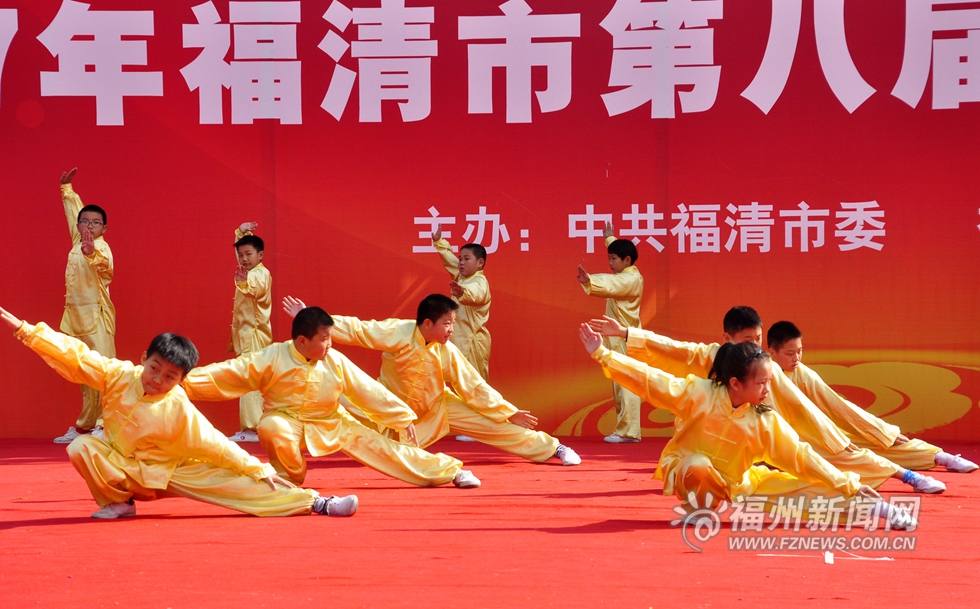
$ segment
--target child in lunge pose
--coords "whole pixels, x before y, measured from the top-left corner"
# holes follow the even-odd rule
[[[927,470],[939,465],[944,466],[949,472],[966,473],[978,470],[977,464],[920,440],[907,438],[897,426],[889,424],[847,400],[829,387],[817,373],[801,362],[803,350],[802,333],[791,321],[779,321],[771,326],[767,333],[767,348],[773,360],[796,386],[836,423],[857,446],[868,449],[900,466],[913,470]]]
[[[444,294],[430,294],[419,303],[416,320],[389,319],[382,321],[362,321],[354,317],[334,316],[333,340],[338,344],[359,346],[383,351],[380,382],[407,404],[418,416],[415,426],[419,446],[426,447],[453,431],[533,461],[542,462],[556,456],[565,466],[578,465],[582,461],[573,450],[546,433],[533,430],[538,420],[529,411],[517,409],[484,381],[473,367],[449,340],[454,330],[455,315],[459,305]],[[293,316],[305,306],[300,300],[287,296],[283,302],[286,312]]]
[[[260,516],[282,516],[313,513],[336,516],[350,516],[357,510],[357,496],[322,498],[315,490],[298,488],[276,475],[273,468],[245,452],[218,432],[188,399],[178,384],[199,359],[197,349],[187,338],[168,333],[155,337],[138,365],[103,356],[76,339],[54,331],[43,323],[32,326],[0,308],[0,318],[24,344],[36,352],[65,379],[100,390],[103,401],[104,440],[87,433],[77,436],[68,446],[69,459],[86,482],[100,508],[91,517],[109,520],[136,515],[134,500],[148,501],[170,496],[185,497]]]
[[[689,513],[698,508],[711,508],[720,500],[741,501],[750,496],[762,497],[777,507],[782,499],[805,498],[804,511],[816,499],[826,500],[863,498],[876,500],[869,513],[887,518],[893,528],[902,529],[917,526],[913,517],[905,510],[885,502],[871,487],[861,484],[857,474],[839,471],[811,449],[767,402],[773,370],[768,355],[753,343],[725,343],[717,352],[708,380],[695,377],[678,378],[601,346],[601,336],[586,323],[580,326],[580,337],[586,349],[602,367],[606,376],[675,415],[675,432],[661,455],[655,477],[664,481],[664,494],[673,493]],[[782,470],[777,471],[756,463],[768,463]]]
[[[577,278],[587,294],[606,299],[606,315],[627,327],[640,328],[640,307],[643,290],[643,277],[634,265],[638,257],[638,252],[632,241],[624,239],[616,239],[612,224],[607,222],[604,228],[604,234],[610,268],[614,273],[590,274],[579,264]],[[635,443],[641,440],[640,414],[642,401],[640,397],[626,390],[614,382],[613,393],[617,422],[613,433],[603,439],[609,443]],[[619,337],[613,336],[604,339],[604,346],[620,353],[626,353],[626,341]]]

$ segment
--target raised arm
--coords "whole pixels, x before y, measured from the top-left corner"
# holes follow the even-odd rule
[[[458,263],[458,258],[452,250],[451,244],[446,240],[441,238],[441,226],[433,232],[433,246],[439,254],[445,269],[451,276],[455,277],[459,274]]]
[[[44,361],[66,380],[104,391],[111,360],[90,349],[82,342],[74,338],[55,331],[42,322],[35,326],[19,320],[8,312],[0,308],[0,316],[8,328],[16,329],[15,336],[44,359]]]
[[[683,377],[690,374],[703,378],[707,378],[720,345],[716,343],[708,344],[677,341],[642,328],[630,328],[628,332],[627,345],[627,354],[631,357],[678,377]]]
[[[84,205],[78,194],[73,190],[72,181],[77,171],[77,167],[63,173],[60,181],[62,198],[69,231],[73,244],[80,242],[81,236],[77,228],[78,214]]]
[[[602,367],[605,375],[628,390],[644,398],[655,407],[666,409],[677,416],[686,417],[697,399],[699,378],[677,378],[663,371],[603,347],[601,343],[601,335],[594,331],[586,322],[580,325],[580,337],[586,349]]]

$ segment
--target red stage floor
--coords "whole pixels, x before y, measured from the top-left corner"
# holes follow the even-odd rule
[[[585,461],[581,466],[536,465],[480,445],[444,440],[434,448],[461,458],[483,481],[482,489],[417,488],[385,477],[339,454],[312,461],[307,485],[330,494],[358,493],[362,505],[354,518],[295,517],[263,520],[180,498],[138,504],[138,517],[119,521],[95,521],[88,516],[97,507],[61,447],[39,440],[5,440],[0,446],[0,607],[338,607],[672,607],[899,606],[911,603],[973,608],[980,602],[977,500],[980,495],[980,474],[934,473],[950,487],[944,495],[923,498],[918,531],[875,533],[872,537],[903,538],[914,550],[836,552],[834,564],[826,564],[820,551],[735,551],[728,549],[729,524],[698,553],[689,548],[671,522],[676,499],[660,496],[661,484],[650,479],[664,440],[649,440],[637,445],[607,445],[597,437],[570,441]],[[943,447],[978,461],[980,445]],[[881,490],[899,494],[904,486],[891,480]]]

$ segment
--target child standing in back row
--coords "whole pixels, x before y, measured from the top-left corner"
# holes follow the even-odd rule
[[[640,313],[640,304],[643,292],[643,277],[635,266],[638,255],[637,249],[631,241],[624,239],[616,239],[612,223],[606,222],[603,232],[608,254],[609,265],[613,273],[590,274],[579,264],[577,278],[588,295],[606,298],[606,316],[616,319],[622,325],[631,328],[641,328]],[[609,443],[638,443],[641,439],[640,408],[642,399],[613,381],[613,394],[617,420],[614,432],[603,439]],[[606,348],[622,354],[626,354],[626,341],[618,337],[605,337],[602,342]]]
[[[262,262],[264,255],[264,241],[252,233],[259,226],[254,222],[245,222],[237,229],[235,246],[239,266],[235,274],[235,291],[231,339],[228,351],[239,355],[257,352],[272,344],[271,317],[271,274]],[[235,442],[259,442],[256,429],[263,412],[263,398],[261,392],[253,391],[240,396],[240,431],[228,438]]]

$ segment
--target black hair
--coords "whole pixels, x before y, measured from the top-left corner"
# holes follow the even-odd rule
[[[470,243],[461,247],[461,250],[470,250],[476,259],[486,261],[487,256],[487,252],[485,247],[477,243]]]
[[[459,304],[443,294],[430,294],[423,299],[418,305],[416,322],[420,327],[426,319],[435,323],[443,316],[451,312],[458,310]]]
[[[292,339],[294,340],[301,336],[311,339],[317,335],[322,327],[334,327],[334,320],[326,311],[319,307],[314,306],[302,309],[295,317],[292,323]]]
[[[178,368],[182,368],[184,376],[196,366],[199,360],[199,354],[197,348],[188,338],[170,332],[161,334],[153,338],[146,352],[146,359],[156,354]]]
[[[708,377],[720,385],[727,386],[731,379],[735,378],[744,383],[749,376],[750,371],[761,361],[766,361],[770,359],[769,355],[754,343],[749,342],[729,343],[722,344],[716,355]]]
[[[236,241],[234,245],[236,249],[242,246],[252,245],[257,252],[264,252],[264,241],[256,235],[246,235]]]
[[[790,340],[802,338],[802,333],[796,325],[788,321],[779,321],[772,325],[767,332],[767,345],[769,349],[777,350]]]
[[[631,265],[636,263],[638,256],[638,252],[636,246],[632,241],[625,239],[616,239],[607,246],[607,253],[616,255],[621,259],[625,261],[626,257],[629,257]]]
[[[102,218],[103,225],[107,225],[107,216],[105,210],[99,206],[94,204],[90,204],[82,207],[79,212],[77,216],[77,222],[79,222],[83,213],[88,212],[95,212],[100,214]]]
[[[752,328],[761,328],[763,324],[760,316],[753,308],[746,306],[737,306],[730,309],[724,316],[723,325],[724,332],[732,336],[745,329]]]

